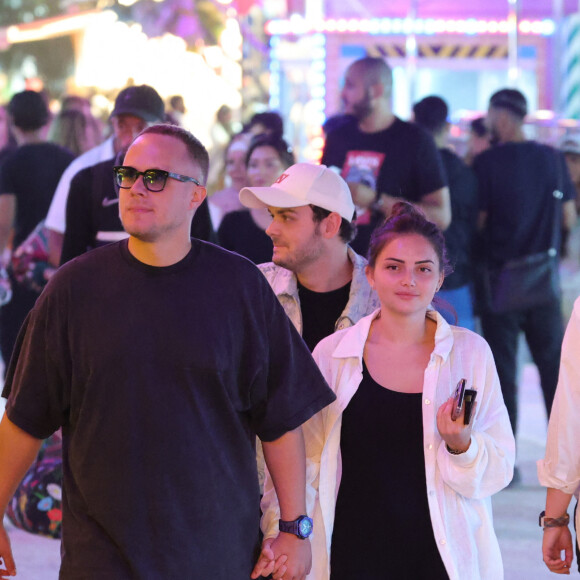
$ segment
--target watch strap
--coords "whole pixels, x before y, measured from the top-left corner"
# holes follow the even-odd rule
[[[545,511],[541,511],[539,518],[539,526],[543,528],[565,527],[569,524],[570,518],[569,514],[567,513],[557,518],[549,518],[545,517]]]

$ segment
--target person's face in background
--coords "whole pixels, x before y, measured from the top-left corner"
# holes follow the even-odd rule
[[[576,153],[565,153],[565,157],[567,165],[572,181],[576,187],[580,187],[580,154]]]
[[[129,114],[120,114],[111,118],[111,123],[115,139],[116,150],[127,148],[142,131],[149,126],[149,123],[139,117]]]
[[[491,147],[491,137],[489,133],[483,136],[480,136],[476,133],[472,131],[469,134],[467,146],[468,147],[468,151],[472,157],[474,157]]]
[[[341,98],[343,105],[343,112],[354,116],[360,121],[366,118],[372,111],[372,106],[371,89],[368,87],[361,70],[360,72],[356,66],[350,66],[345,75],[344,84],[341,93]]]
[[[248,184],[248,180],[246,166],[246,158],[247,148],[242,142],[233,142],[228,149],[226,156],[226,175],[230,182],[233,189],[239,191]]]
[[[264,187],[271,186],[287,168],[282,162],[275,148],[267,145],[262,147],[256,147],[253,151],[248,161],[247,172],[247,178],[249,186],[258,187]]]

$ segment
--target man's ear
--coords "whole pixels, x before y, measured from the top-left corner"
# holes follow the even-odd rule
[[[324,237],[329,238],[335,237],[339,232],[342,220],[341,216],[336,212],[331,212],[323,221],[322,233]]]
[[[196,209],[203,201],[206,198],[207,194],[206,188],[204,186],[200,186],[194,185],[190,201],[190,209]]]

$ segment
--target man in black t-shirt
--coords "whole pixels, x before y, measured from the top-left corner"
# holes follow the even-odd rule
[[[205,578],[248,580],[254,564],[259,525],[259,493],[255,459],[255,435],[262,439],[267,465],[275,481],[286,529],[275,539],[266,557],[272,564],[285,554],[288,575],[302,579],[310,569],[310,544],[298,534],[308,535],[305,499],[305,452],[300,425],[335,398],[261,273],[246,259],[189,236],[193,215],[204,199],[209,159],[202,144],[183,128],[158,124],[145,130],[133,143],[115,177],[120,188],[119,211],[129,239],[94,250],[61,267],[47,285],[26,322],[9,369],[3,396],[9,397],[0,427],[0,509],[3,513],[16,486],[37,453],[42,439],[62,426],[63,442],[62,580],[113,578],[117,580]],[[0,525],[0,552],[10,576],[16,572],[7,535]]]
[[[440,153],[447,177],[450,194],[452,217],[451,223],[444,233],[448,257],[454,271],[446,276],[444,283],[437,296],[452,305],[457,315],[456,325],[475,330],[471,287],[473,283],[473,265],[478,212],[477,181],[473,172],[448,146],[449,130],[450,126],[447,120],[448,107],[444,100],[436,96],[428,96],[413,106],[414,122],[432,135]]]
[[[382,58],[365,57],[352,63],[347,71],[341,96],[344,104],[344,112],[354,117],[328,134],[321,162],[327,166],[340,168],[342,176],[349,184],[355,205],[359,208],[358,234],[352,245],[359,253],[366,255],[371,232],[390,212],[397,199],[403,199],[415,203],[424,210],[428,218],[444,230],[451,221],[449,194],[440,157],[432,138],[425,131],[396,117],[391,109],[392,71]]]
[[[12,98],[8,107],[9,118],[18,146],[3,162],[0,172],[0,266],[11,235],[13,232],[12,248],[16,249],[46,216],[55,189],[63,172],[75,157],[71,152],[55,144],[44,140],[43,132],[50,118],[49,110],[44,95],[28,90],[15,94]],[[7,366],[9,361],[19,329],[38,296],[38,292],[24,286],[12,279],[13,294],[11,301],[0,309],[0,341],[2,357]]]
[[[273,261],[259,266],[295,326],[312,352],[319,341],[337,330],[351,326],[379,306],[378,298],[368,283],[365,273],[366,260],[347,246],[356,231],[353,225],[354,206],[347,184],[337,173],[323,166],[299,162],[287,169],[271,187],[245,187],[240,192],[240,201],[249,208],[267,208],[273,219],[266,232],[273,240]]]
[[[497,145],[477,156],[473,165],[479,184],[479,226],[482,230],[483,261],[491,267],[500,267],[510,260],[547,250],[552,247],[552,231],[556,208],[561,216],[562,229],[570,229],[576,222],[576,213],[574,205],[575,192],[561,153],[546,145],[526,140],[523,130],[523,122],[527,112],[527,103],[523,93],[514,89],[503,89],[491,96],[487,120]],[[514,433],[517,426],[517,406],[516,363],[519,333],[523,330],[534,361],[538,368],[546,408],[549,415],[557,383],[563,330],[560,300],[556,299],[531,309],[521,309],[505,313],[495,313],[484,299],[479,303],[483,333],[493,352],[505,401]],[[552,192],[558,189],[563,193],[563,200],[557,203]],[[560,228],[558,228],[556,248],[560,247]]]

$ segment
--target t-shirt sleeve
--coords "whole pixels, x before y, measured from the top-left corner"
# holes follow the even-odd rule
[[[32,436],[43,440],[65,424],[69,407],[69,397],[64,388],[64,384],[70,384],[70,378],[65,370],[64,360],[69,349],[65,348],[66,336],[66,324],[62,314],[64,310],[52,298],[50,288],[51,280],[33,309],[28,315],[20,331],[8,369],[2,396],[7,398],[6,411],[8,418],[20,428]],[[58,352],[61,357],[60,361],[54,357]]]
[[[254,382],[252,390],[252,426],[259,438],[265,441],[273,441],[287,432],[296,428],[335,399],[335,395],[327,385],[304,342],[290,321],[264,278],[262,288],[262,300],[265,325],[266,350],[262,369]]]
[[[0,195],[5,194],[15,194],[16,190],[13,182],[12,173],[12,161],[13,156],[6,158],[0,166]]]

